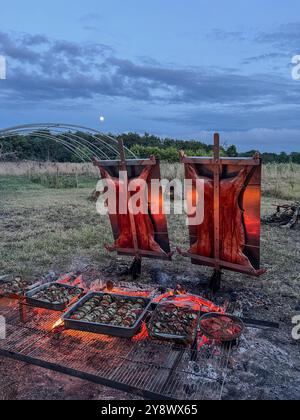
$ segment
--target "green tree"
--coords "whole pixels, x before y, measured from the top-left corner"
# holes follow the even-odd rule
[[[231,145],[226,151],[227,156],[230,157],[238,157],[238,153],[237,149],[235,145]]]

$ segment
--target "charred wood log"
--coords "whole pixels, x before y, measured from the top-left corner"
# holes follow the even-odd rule
[[[100,192],[95,189],[94,189],[90,195],[89,198],[90,201],[96,203],[100,196]]]
[[[282,205],[277,205],[276,208],[277,209],[275,213],[263,219],[264,224],[277,225],[283,228],[292,229],[296,228],[300,226],[299,222],[300,220],[300,202],[296,202],[292,204]]]

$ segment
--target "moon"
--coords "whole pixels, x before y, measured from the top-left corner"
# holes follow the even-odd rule
[[[100,122],[104,122],[105,121],[105,117],[104,116],[100,116]]]

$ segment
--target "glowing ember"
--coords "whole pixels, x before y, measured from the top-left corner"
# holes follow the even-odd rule
[[[87,291],[83,281],[83,277],[80,273],[80,275],[78,275],[74,273],[70,273],[63,276],[59,279],[58,278],[57,283],[70,285],[75,287],[76,286],[80,287],[86,291]]]
[[[194,304],[201,307],[201,312],[204,313],[214,312],[219,313],[225,313],[224,309],[219,306],[216,305],[210,301],[203,298],[199,296],[187,294],[183,294],[175,296],[174,295],[174,292],[171,292],[161,295],[155,299],[154,300],[155,303],[158,303],[165,299],[172,297],[174,297],[174,302],[175,300],[180,307],[180,303],[184,301],[185,302],[190,301],[188,302],[196,303]]]
[[[112,292],[114,289],[114,283],[111,281],[107,281],[106,286],[107,291]]]
[[[145,322],[143,322],[142,325],[140,333],[133,337],[132,340],[132,341],[137,342],[145,340],[149,337],[147,327]]]
[[[84,290],[85,288],[83,284],[83,276],[81,275],[75,279],[72,283],[73,286],[79,286],[83,288]]]
[[[116,287],[114,287],[111,291],[106,288],[104,291],[104,292],[108,292],[111,294],[124,295],[128,296],[141,297],[148,297],[151,293],[151,291],[130,291],[122,289],[120,289]]]
[[[61,319],[59,319],[52,327],[51,329],[52,331],[64,326],[64,321]]]
[[[71,272],[70,274],[66,274],[60,277],[57,281],[57,283],[64,284],[70,284],[70,282],[74,276]]]
[[[206,337],[207,336],[202,335],[198,342],[197,347],[197,348],[199,352],[201,348],[207,345],[211,345],[212,342],[213,341]]]
[[[187,294],[187,292],[182,285],[178,284],[176,287],[175,291],[175,295],[183,295]]]

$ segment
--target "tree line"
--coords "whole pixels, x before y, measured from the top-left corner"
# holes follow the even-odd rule
[[[46,140],[38,134],[34,134],[27,135],[16,135],[6,138],[4,137],[0,139],[0,159],[5,160],[29,160],[44,161],[67,162],[79,162],[78,153],[74,153],[54,140]],[[184,150],[188,156],[213,156],[213,146],[209,145],[197,140],[189,140],[189,141],[167,138],[161,138],[145,133],[143,136],[136,133],[127,133],[119,136],[110,136],[117,139],[122,138],[126,147],[128,148],[139,157],[146,158],[153,154],[160,160],[170,162],[178,162],[178,150]],[[273,153],[262,153],[262,158],[265,163],[296,163],[300,164],[300,152],[295,152],[288,154],[284,152],[279,154]],[[251,150],[245,153],[239,153],[235,145],[225,146],[224,144],[221,148],[221,155],[229,157],[238,157],[240,156],[251,157],[255,154],[256,150]],[[91,144],[97,144],[97,137],[77,131],[76,135],[86,138]],[[77,146],[77,152],[84,152],[85,155],[92,157],[92,153],[83,146]],[[51,134],[58,139],[64,139],[63,134],[55,135]]]

